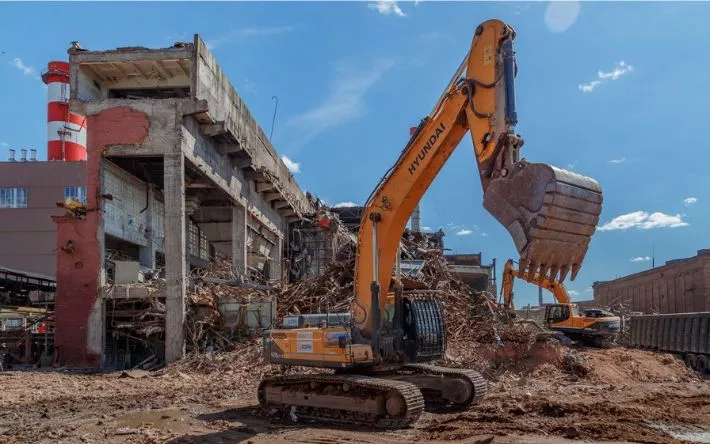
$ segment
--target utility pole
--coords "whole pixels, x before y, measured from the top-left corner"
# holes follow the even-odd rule
[[[652,269],[655,269],[655,243],[656,242],[652,243]]]
[[[274,95],[273,97],[272,95],[272,100],[275,99],[275,106],[273,115],[272,119],[272,123],[269,140],[271,142],[272,137],[273,133],[274,126],[275,120],[278,104],[278,97]]]

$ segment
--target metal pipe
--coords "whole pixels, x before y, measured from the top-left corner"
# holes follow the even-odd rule
[[[517,124],[517,119],[514,84],[515,70],[515,59],[512,39],[507,39],[502,45],[502,54],[504,71],[506,95],[506,117],[511,128]]]
[[[373,243],[372,249],[373,261],[372,259],[373,265],[373,280],[372,278],[373,283],[378,283],[378,241],[377,226],[377,222],[373,220],[373,234],[372,245]]]
[[[401,280],[401,242],[398,246],[397,250],[396,263],[396,283],[400,285],[401,285],[402,281]]]

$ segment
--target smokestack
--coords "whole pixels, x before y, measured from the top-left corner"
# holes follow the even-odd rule
[[[27,150],[23,148],[19,151],[21,152],[20,157],[20,161],[25,162],[27,160],[26,156]]]
[[[538,306],[541,307],[543,306],[543,296],[542,287],[539,286],[538,289]]]
[[[9,149],[9,153],[8,160],[11,162],[15,162],[15,150],[13,149]]]
[[[37,154],[37,150],[35,149],[30,149],[30,161],[35,161],[37,160],[36,156]]]

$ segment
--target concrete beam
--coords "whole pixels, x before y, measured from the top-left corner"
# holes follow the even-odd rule
[[[186,250],[185,186],[184,178],[185,168],[185,160],[181,150],[177,152],[169,152],[164,156],[165,236],[166,280],[167,281],[165,326],[166,330],[165,357],[167,364],[183,358],[185,349],[183,327],[185,316],[185,298]]]
[[[262,179],[264,174],[259,171],[248,170],[244,170],[243,172],[244,176],[247,181],[256,180]]]
[[[288,208],[289,209],[283,209],[279,210],[279,214],[283,217],[285,217],[292,216],[296,214],[292,209]]]
[[[256,189],[257,193],[261,193],[267,191],[273,190],[275,187],[275,185],[271,183],[267,182],[258,182],[256,185]]]
[[[243,147],[238,142],[236,143],[231,143],[223,142],[218,145],[217,150],[218,150],[220,154],[225,154],[238,153],[243,151]]]
[[[278,209],[285,208],[290,206],[289,202],[288,202],[284,200],[281,200],[274,202],[273,207],[278,210]]]
[[[282,198],[282,197],[281,193],[275,192],[269,192],[271,193],[267,193],[263,194],[263,199],[267,202],[269,202]]]
[[[232,161],[232,165],[237,168],[244,168],[252,165],[253,163],[252,159],[250,158],[241,158],[237,159],[233,159]]]
[[[182,59],[186,59],[191,60],[193,53],[192,48],[172,48],[171,49],[144,51],[117,50],[107,51],[94,51],[78,52],[70,54],[70,63],[94,64],[98,64],[114,62],[126,62],[133,61],[137,62],[144,61],[178,61]]]
[[[215,185],[208,182],[203,182],[198,181],[194,182],[186,182],[186,188],[195,189],[212,189],[217,187]]]
[[[168,79],[172,78],[173,76],[165,70],[160,61],[154,61],[150,64],[163,78]]]
[[[215,137],[221,135],[227,134],[228,130],[226,129],[224,121],[220,121],[213,124],[201,124],[199,132],[202,136],[207,137]]]
[[[188,116],[205,113],[209,112],[209,106],[207,100],[193,100],[189,101],[183,101],[180,105],[180,111],[183,116]]]

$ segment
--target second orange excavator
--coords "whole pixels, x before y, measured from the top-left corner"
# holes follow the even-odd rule
[[[581,316],[577,304],[572,303],[564,284],[547,276],[531,275],[514,269],[513,260],[509,259],[505,264],[501,289],[501,293],[504,308],[511,313],[515,313],[515,308],[513,300],[513,284],[516,277],[551,292],[558,303],[545,305],[544,324],[548,329],[562,333],[570,339],[592,346],[605,346],[617,338],[620,332],[620,318],[612,313],[601,309],[588,309]]]

